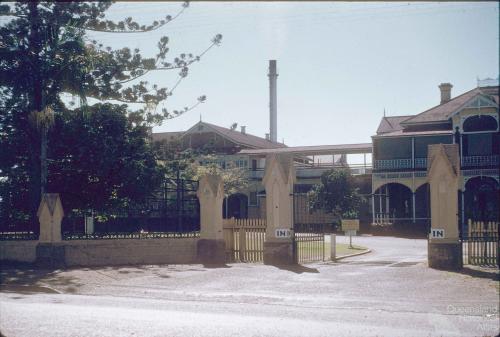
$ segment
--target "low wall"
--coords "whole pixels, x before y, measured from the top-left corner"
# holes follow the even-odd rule
[[[36,261],[36,247],[39,241],[35,240],[27,240],[25,241],[0,241],[0,261],[19,262],[32,263]]]
[[[188,264],[197,262],[196,247],[199,238],[164,238],[160,239],[128,239],[63,241],[53,245],[58,249],[39,250],[38,254],[42,253],[45,260],[61,261],[66,267],[79,266],[101,266],[147,264]],[[25,262],[37,262],[37,241],[2,241],[0,245],[0,261]],[[51,257],[52,253],[58,255]]]
[[[136,240],[132,239],[94,240],[87,240],[65,241],[65,260],[66,266],[99,266],[118,265],[141,264],[187,264],[196,262],[196,245],[198,238],[168,238],[163,239],[152,239]]]

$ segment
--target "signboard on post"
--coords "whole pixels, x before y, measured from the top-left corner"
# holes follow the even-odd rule
[[[291,237],[291,233],[290,229],[276,229],[275,232],[275,237],[278,238],[289,238]]]
[[[445,233],[444,229],[433,229],[435,228],[431,229],[430,238],[433,239],[444,239],[445,237]]]
[[[359,231],[359,220],[357,219],[342,219],[341,222],[342,227],[342,231],[346,232],[351,230],[358,231]]]

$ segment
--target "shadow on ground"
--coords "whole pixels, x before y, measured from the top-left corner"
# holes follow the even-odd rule
[[[58,293],[50,287],[58,288],[59,287],[64,288],[66,293],[75,293],[79,287],[83,286],[83,284],[79,283],[76,278],[65,275],[62,275],[63,270],[57,269],[37,269],[34,265],[28,264],[20,264],[2,263],[0,266],[0,291],[5,292],[14,292],[30,294],[39,293]],[[51,287],[46,286],[50,284]]]
[[[312,268],[302,265],[298,264],[300,265],[275,265],[274,267],[278,268],[279,269],[293,272],[298,274],[307,273],[319,273],[318,269],[314,268]]]
[[[472,277],[490,279],[494,281],[500,281],[500,272],[498,268],[492,267],[484,267],[478,268],[466,266],[465,266],[459,271],[454,271],[454,273],[471,276]]]

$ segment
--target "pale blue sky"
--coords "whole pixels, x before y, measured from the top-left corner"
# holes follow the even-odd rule
[[[499,8],[496,2],[482,3],[453,2],[412,3],[266,2],[262,3],[248,2],[192,2],[183,15],[160,30],[147,34],[91,34],[112,47],[127,46],[131,48],[139,47],[145,55],[152,56],[159,36],[169,35],[172,56],[182,52],[198,52],[205,48],[216,33],[224,34],[222,45],[211,50],[199,63],[192,66],[189,76],[165,105],[172,109],[192,104],[199,95],[207,94],[207,102],[190,112],[154,128],[154,132],[187,130],[202,117],[204,121],[228,127],[234,122],[247,126],[247,132],[263,137],[269,128],[268,89],[268,59],[278,59],[278,139],[289,145],[310,145],[370,142],[385,109],[388,115],[416,114],[439,103],[439,84],[446,81],[453,84],[452,97],[476,87],[476,78],[497,77],[499,73]],[[139,22],[147,23],[168,14],[174,14],[181,5],[177,3],[131,3],[113,4],[108,17],[116,19],[132,16]],[[176,72],[149,75],[149,81],[169,87],[176,81]]]

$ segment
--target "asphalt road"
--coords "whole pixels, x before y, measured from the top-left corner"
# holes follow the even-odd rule
[[[356,237],[352,243],[370,247],[372,253],[344,260],[338,263],[320,263],[294,268],[280,268],[258,264],[233,264],[222,267],[195,265],[118,267],[73,269],[64,271],[38,271],[27,269],[2,269],[2,286],[0,294],[0,331],[6,336],[277,336],[495,336],[500,332],[498,310],[498,273],[486,270],[469,270],[459,273],[432,270],[426,267],[426,241],[380,237]],[[348,238],[340,237],[338,241],[347,243]]]

